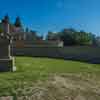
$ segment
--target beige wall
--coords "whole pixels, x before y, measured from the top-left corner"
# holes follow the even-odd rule
[[[17,45],[23,44],[22,47],[63,47],[63,42],[61,41],[53,41],[39,40],[29,41],[21,40],[17,40],[19,41],[14,41],[13,43],[13,47],[14,45],[17,49],[18,48],[20,47]],[[17,48],[17,46],[18,46],[18,47]]]

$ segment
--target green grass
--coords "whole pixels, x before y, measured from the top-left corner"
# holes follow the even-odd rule
[[[23,88],[30,86],[35,82],[39,80],[43,80],[45,81],[48,77],[50,75],[55,74],[72,73],[88,73],[97,75],[99,78],[100,74],[100,64],[96,65],[97,64],[89,64],[80,62],[72,61],[68,61],[56,59],[42,58],[23,57],[16,57],[16,60],[15,58],[17,70],[18,71],[14,72],[0,73],[0,96],[5,95],[16,95],[16,90],[20,88],[22,89]]]

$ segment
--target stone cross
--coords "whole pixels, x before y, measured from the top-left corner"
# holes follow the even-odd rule
[[[0,71],[14,71],[15,67],[14,64],[14,60],[12,56],[11,55],[11,41],[12,43],[11,36],[7,33],[0,33]]]

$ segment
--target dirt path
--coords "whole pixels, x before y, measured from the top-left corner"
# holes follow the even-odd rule
[[[17,89],[19,90],[16,92],[17,98],[15,99],[20,100],[100,100],[100,81],[99,77],[98,77],[94,75],[88,74],[89,75],[85,74],[63,74],[59,75],[55,74],[56,75],[52,75],[47,79],[49,80],[43,81],[37,81],[39,82],[32,84],[34,85],[28,88],[21,89]],[[0,99],[1,100],[14,100],[10,98],[13,98],[11,97],[8,99]]]

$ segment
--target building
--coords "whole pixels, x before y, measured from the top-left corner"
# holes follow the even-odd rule
[[[39,39],[42,37],[37,36],[35,32],[36,31],[29,31],[31,32],[27,31],[29,32],[24,31],[24,29],[22,25],[19,17],[17,17],[15,23],[13,24],[11,23],[8,15],[7,15],[1,20],[0,25],[0,33],[10,33],[10,35],[14,38],[12,39],[16,41],[17,40],[32,40],[34,38]]]
[[[13,43],[16,47],[16,45],[19,46],[21,45],[19,44],[23,44],[20,46],[24,47],[22,46],[35,46],[33,47],[40,46],[44,46],[49,47],[47,46],[52,47],[63,47],[63,43],[61,40],[60,42],[58,38],[56,41],[56,38],[51,40],[43,40],[43,37],[42,36],[38,36],[36,33],[36,31],[29,31],[28,28],[25,32],[24,29],[25,28],[23,28],[19,17],[17,17],[15,23],[13,24],[11,23],[8,15],[7,14],[4,18],[4,19],[1,20],[0,25],[0,33],[7,33],[11,35],[13,40]]]
[[[7,15],[1,20],[0,25],[0,33],[3,33],[1,32],[6,33],[10,33],[12,36],[13,33],[22,32],[23,32],[23,31],[22,27],[17,27],[13,24],[11,23],[8,15]]]

